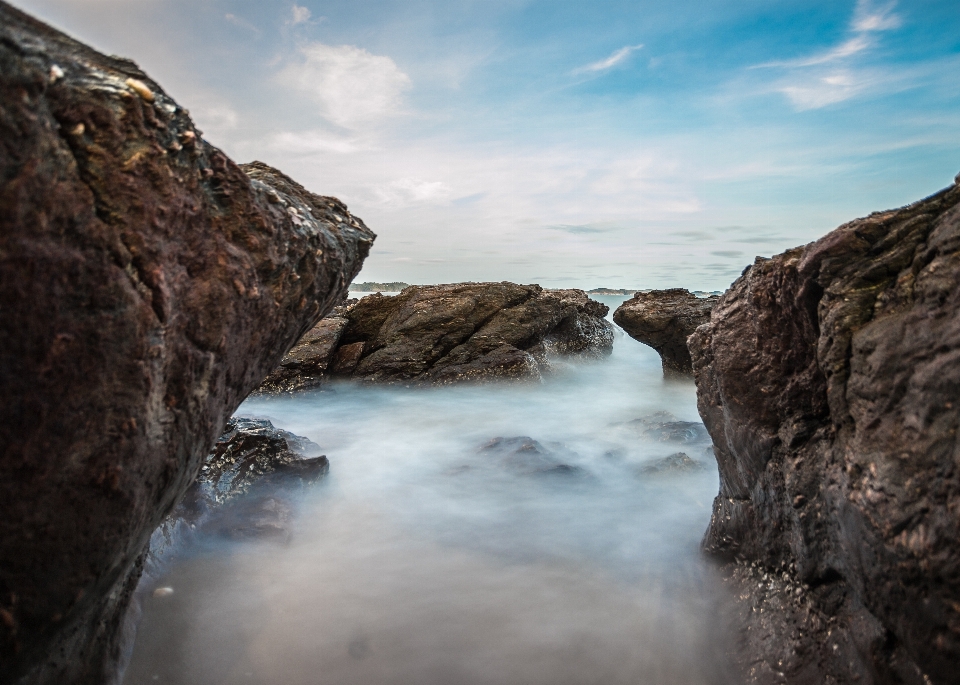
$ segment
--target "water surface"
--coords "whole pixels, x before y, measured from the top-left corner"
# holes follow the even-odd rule
[[[435,685],[691,684],[728,682],[716,614],[715,579],[697,551],[719,483],[715,464],[702,442],[679,444],[643,436],[638,418],[666,411],[685,421],[698,421],[693,383],[663,382],[658,355],[618,331],[613,356],[602,362],[562,364],[543,384],[494,385],[418,390],[337,385],[331,390],[291,398],[247,400],[238,414],[269,417],[276,425],[316,441],[331,461],[329,478],[304,496],[290,542],[233,543],[210,539],[170,566],[160,583],[174,593],[146,599],[143,619],[125,683]],[[642,467],[679,450],[705,465],[704,471],[685,473],[645,473]],[[524,451],[482,449],[494,438],[530,437],[546,456]],[[614,306],[625,298],[599,298]]]

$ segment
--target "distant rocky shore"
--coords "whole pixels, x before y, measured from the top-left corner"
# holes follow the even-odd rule
[[[504,282],[407,287],[400,295],[387,297],[377,294],[341,306],[306,334],[256,390],[260,393],[270,394],[315,388],[331,377],[352,378],[368,382],[413,385],[438,385],[499,379],[539,379],[549,368],[550,356],[599,357],[612,351],[613,328],[604,318],[609,309],[579,290],[545,290],[536,285],[520,285]]]
[[[350,292],[400,292],[411,285],[403,282],[363,282],[361,283],[354,283],[349,286]]]

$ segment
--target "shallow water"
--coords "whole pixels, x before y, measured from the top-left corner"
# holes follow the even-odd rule
[[[172,683],[506,685],[726,683],[715,578],[697,551],[719,483],[715,465],[703,442],[677,444],[644,437],[634,419],[665,410],[686,421],[698,421],[693,383],[663,382],[657,353],[618,332],[613,355],[605,361],[564,365],[542,384],[459,387],[424,390],[363,388],[348,384],[297,398],[249,400],[237,413],[269,417],[275,425],[316,441],[331,461],[329,478],[304,496],[291,540],[287,544],[205,541],[172,565],[157,584],[173,588],[173,594],[145,597],[143,618],[125,684]],[[706,465],[703,471],[686,473],[645,473],[642,465],[680,450]],[[538,441],[547,456],[482,450],[494,438],[522,436]],[[538,469],[542,464],[564,464],[562,469]],[[601,298],[613,306],[624,298]]]

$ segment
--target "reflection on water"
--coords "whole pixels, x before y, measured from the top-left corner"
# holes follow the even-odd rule
[[[693,383],[664,383],[657,354],[620,334],[610,360],[570,365],[540,385],[496,385],[419,390],[361,388],[349,385],[302,397],[248,400],[239,413],[270,417],[276,425],[316,441],[331,461],[330,477],[304,497],[292,540],[288,544],[209,541],[173,565],[159,583],[174,591],[145,599],[144,616],[125,683],[399,685],[695,684],[729,682],[722,662],[713,578],[696,551],[718,486],[716,467],[698,431],[650,431],[638,418],[665,411],[684,421],[697,421]],[[642,466],[680,451],[708,468],[676,473]]]

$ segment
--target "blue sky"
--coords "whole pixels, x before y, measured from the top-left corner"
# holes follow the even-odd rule
[[[498,0],[313,1],[221,0],[13,0],[19,6],[103,51],[132,57],[190,111],[207,139],[239,161],[259,159],[278,167],[317,193],[339,196],[380,235],[360,279],[423,283],[481,280],[535,281],[545,286],[725,288],[751,261],[815,239],[846,220],[921,198],[951,183],[960,166],[960,13],[955,0],[901,2],[760,0],[589,2]]]

